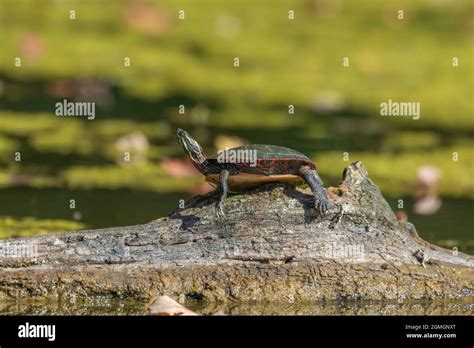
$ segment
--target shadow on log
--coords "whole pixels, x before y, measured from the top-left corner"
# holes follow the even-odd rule
[[[474,257],[435,246],[420,239],[411,223],[400,223],[359,161],[345,168],[340,186],[326,190],[331,203],[327,217],[317,216],[311,207],[312,197],[309,190],[297,189],[285,184],[268,184],[248,193],[230,196],[225,203],[226,221],[216,220],[214,208],[215,194],[191,198],[185,207],[166,217],[142,225],[40,236],[2,241],[0,247],[20,250],[26,246],[38,252],[35,257],[4,257],[0,259],[0,299],[72,299],[86,296],[125,297],[143,300],[162,294],[173,298],[202,299],[213,301],[313,301],[319,299],[341,299],[396,300],[473,297],[474,293]]]

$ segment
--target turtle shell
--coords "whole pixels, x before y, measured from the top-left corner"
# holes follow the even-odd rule
[[[237,156],[236,161],[231,160],[227,163],[232,163],[238,171],[238,175],[231,175],[228,180],[229,190],[239,190],[240,188],[251,187],[265,182],[278,181],[282,181],[296,183],[302,180],[299,174],[299,170],[302,165],[307,165],[313,168],[316,167],[307,156],[297,151],[284,147],[273,145],[252,144],[225,150],[230,154],[252,154],[252,161],[244,161]],[[206,180],[217,185],[218,179],[218,175],[208,175]]]
[[[294,159],[304,161],[311,162],[309,158],[305,155],[295,150],[280,146],[272,145],[254,144],[250,144],[252,145],[247,145],[233,148],[228,150],[239,151],[243,150],[248,151],[256,151],[258,159]]]

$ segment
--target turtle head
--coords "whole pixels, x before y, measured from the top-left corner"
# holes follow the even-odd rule
[[[177,130],[177,137],[181,145],[184,150],[195,164],[201,164],[206,161],[206,157],[202,149],[195,139],[194,139],[185,131],[179,128]]]

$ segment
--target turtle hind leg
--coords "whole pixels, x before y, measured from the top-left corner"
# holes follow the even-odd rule
[[[226,168],[220,172],[219,177],[219,196],[215,206],[216,213],[218,218],[221,219],[225,218],[225,214],[223,208],[223,203],[227,196],[228,191],[228,187],[227,180],[229,176],[229,172]]]
[[[308,184],[312,191],[314,196],[314,205],[316,210],[318,210],[321,215],[325,215],[328,210],[329,202],[323,186],[323,183],[315,169],[313,169],[307,166],[302,166],[300,169],[300,173],[304,180]]]

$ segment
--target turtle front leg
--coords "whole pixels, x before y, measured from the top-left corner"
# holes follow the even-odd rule
[[[329,202],[323,186],[323,183],[318,174],[315,170],[307,166],[302,166],[300,169],[300,173],[305,181],[311,189],[313,193],[315,201],[315,209],[317,209],[321,215],[325,215],[328,210]]]
[[[229,172],[226,168],[220,172],[219,179],[219,196],[215,207],[217,216],[221,219],[225,218],[225,214],[223,208],[223,203],[227,196],[228,190],[227,180],[229,176]]]

